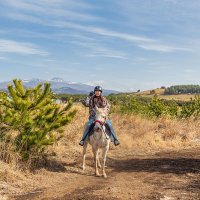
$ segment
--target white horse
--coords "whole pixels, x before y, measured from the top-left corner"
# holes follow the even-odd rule
[[[111,141],[108,135],[106,134],[105,127],[104,125],[107,119],[108,112],[106,108],[101,108],[95,107],[96,111],[95,121],[94,122],[95,124],[94,129],[94,133],[89,137],[89,141],[86,141],[83,147],[83,164],[82,166],[84,171],[85,169],[85,163],[86,151],[88,143],[88,142],[91,144],[93,153],[94,154],[95,168],[95,172],[96,176],[100,176],[98,169],[98,167],[101,168],[101,165],[99,159],[99,150],[101,147],[102,151],[102,174],[105,179],[107,176],[105,172],[105,167],[106,157],[109,147],[110,141]]]

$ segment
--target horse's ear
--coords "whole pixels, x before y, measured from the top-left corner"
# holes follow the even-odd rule
[[[102,112],[107,115],[108,113],[108,109],[105,107],[106,108],[102,108],[101,112]]]
[[[106,107],[103,109],[104,113],[108,114],[108,109]]]

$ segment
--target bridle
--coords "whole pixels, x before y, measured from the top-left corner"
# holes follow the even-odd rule
[[[95,120],[94,123],[95,125],[96,123],[100,124],[101,128],[101,129],[105,135],[107,140],[109,139],[109,137],[105,131],[105,128],[104,130],[105,127],[103,127],[105,124],[107,120],[107,117],[105,117],[105,118],[104,122],[103,122],[99,120]]]
[[[102,126],[106,123],[99,120],[95,120],[94,123],[98,123]]]
[[[104,126],[107,120],[107,116],[105,116],[104,119],[104,121],[102,121],[97,119],[93,122],[95,123],[99,123],[102,128],[103,124]]]

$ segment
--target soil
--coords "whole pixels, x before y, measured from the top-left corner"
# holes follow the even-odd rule
[[[81,168],[81,156],[80,152],[74,155],[73,159],[65,158],[63,157],[60,161],[56,161],[47,166],[42,175],[35,175],[41,182],[41,187],[39,187],[35,190],[19,196],[12,196],[11,199],[20,200],[75,200],[124,200],[128,199],[141,200],[196,200],[200,199],[200,149],[187,149],[175,152],[171,151],[167,152],[142,152],[142,150],[136,152],[130,149],[123,149],[119,146],[117,147],[112,147],[108,154],[106,165],[107,163],[106,171],[109,178],[95,177],[93,168],[94,164],[91,152],[92,151],[88,150],[88,156],[86,160],[86,170],[83,172]]]
[[[112,144],[107,156],[106,166],[106,171],[108,178],[96,177],[94,173],[94,164],[92,152],[90,147],[87,152],[86,163],[86,171],[81,170],[82,158],[82,147],[78,145],[80,139],[87,119],[88,110],[79,107],[78,108],[79,112],[72,123],[67,126],[65,130],[65,135],[59,143],[53,148],[55,155],[48,157],[48,161],[33,172],[26,175],[20,174],[12,179],[7,178],[11,186],[9,190],[4,186],[0,186],[1,191],[4,196],[4,200],[10,199],[15,200],[125,200],[129,199],[138,200],[200,200],[200,137],[199,132],[200,122],[171,121],[162,119],[158,121],[154,121],[132,116],[123,116],[114,114],[111,116],[115,129],[118,134],[121,144],[116,147]],[[181,135],[187,133],[187,138],[183,140]],[[26,184],[20,181],[20,177],[22,177]],[[15,187],[16,192],[12,190]]]

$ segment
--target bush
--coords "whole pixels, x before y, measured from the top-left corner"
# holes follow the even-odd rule
[[[49,82],[44,84],[45,85],[40,84],[36,87],[32,89],[28,88],[24,90],[21,80],[17,80],[13,80],[14,85],[8,85],[8,93],[1,93],[0,96],[1,101],[0,104],[0,129],[1,139],[5,141],[9,142],[8,138],[14,138],[13,144],[15,148],[16,152],[18,152],[23,160],[27,160],[31,157],[40,157],[48,145],[51,145],[62,137],[62,131],[61,127],[65,125],[71,121],[75,115],[76,111],[69,111],[72,105],[71,101],[68,102],[68,105],[62,108],[62,105],[56,104],[55,100],[56,100],[51,90]],[[11,135],[14,130],[15,136]]]
[[[163,115],[166,111],[166,108],[163,102],[159,98],[155,97],[154,97],[148,106],[150,116],[154,116],[159,117]]]
[[[109,95],[108,98],[111,103],[112,107],[111,105],[112,111],[113,111],[124,114],[134,114],[141,115],[145,117],[152,117],[150,118],[157,117],[161,117],[176,118],[181,116],[183,102],[177,102],[173,100],[165,100],[159,99],[157,95],[154,95],[154,98],[137,96],[132,95],[123,94],[119,95]],[[195,106],[196,113],[200,114],[200,110],[199,112],[197,112],[197,108],[200,103],[196,103]],[[189,101],[186,105],[187,109],[189,107],[191,103]]]
[[[191,100],[190,104],[187,103],[183,104],[180,116],[182,118],[196,117],[196,118],[200,116],[200,96],[195,96],[194,100]]]

